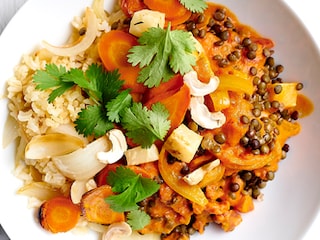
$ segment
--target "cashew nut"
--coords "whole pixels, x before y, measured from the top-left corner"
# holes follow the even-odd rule
[[[189,105],[191,116],[192,119],[200,126],[207,129],[213,129],[221,127],[226,121],[226,119],[225,115],[221,112],[220,111],[216,112],[210,112],[206,105],[204,103],[204,97],[191,97],[190,105]]]
[[[198,79],[197,72],[195,71],[190,71],[190,72],[184,75],[183,78],[185,83],[186,83],[190,90],[190,94],[194,96],[204,96],[215,91],[218,87],[220,82],[219,78],[216,76],[209,77],[211,78],[210,79],[209,83],[204,83],[199,80]]]
[[[117,222],[119,223],[114,223],[110,225],[109,226],[104,234],[103,233],[102,240],[114,240],[118,237],[123,236],[130,236],[132,232],[132,230],[130,226],[125,222]]]
[[[106,152],[99,152],[97,153],[97,157],[102,163],[106,163],[111,164],[116,162],[121,158],[128,147],[126,141],[126,139],[122,131],[117,129],[113,129],[108,132],[107,135],[112,144],[112,146],[110,150]]]

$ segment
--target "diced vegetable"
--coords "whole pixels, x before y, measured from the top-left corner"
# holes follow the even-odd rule
[[[82,198],[80,203],[81,211],[84,217],[90,222],[102,224],[111,224],[117,222],[122,222],[125,220],[123,212],[116,212],[111,209],[109,204],[104,199],[114,194],[111,188],[111,186],[107,185],[103,185],[92,190],[84,194]]]
[[[165,15],[161,12],[144,9],[134,13],[130,23],[129,33],[130,33],[135,36],[139,37],[141,36],[143,32],[147,31],[149,28],[154,27],[158,27],[163,28],[165,23]]]
[[[182,124],[177,128],[175,129],[167,139],[164,144],[164,149],[170,153],[173,156],[182,161],[189,163],[193,158],[198,148],[201,143],[203,137],[200,135],[191,130],[183,124]]]
[[[158,160],[159,156],[159,153],[157,148],[156,145],[152,144],[150,148],[143,148],[140,146],[138,146],[134,148],[129,149],[125,152],[126,160],[128,165],[138,165],[143,163],[152,162]]]
[[[281,104],[283,104],[283,107],[287,108],[291,107],[295,107],[297,103],[298,90],[296,89],[297,83],[277,83],[268,88],[269,96],[270,101],[277,101]]]

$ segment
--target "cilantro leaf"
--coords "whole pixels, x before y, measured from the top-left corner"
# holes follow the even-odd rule
[[[118,70],[115,70],[110,72],[106,72],[101,70],[103,72],[102,77],[105,80],[103,81],[99,81],[99,88],[102,93],[102,102],[105,104],[113,99],[117,97],[117,96],[121,90],[122,86],[123,86],[124,82],[123,80],[120,80],[120,74]]]
[[[168,110],[160,103],[156,103],[153,105],[151,110],[149,110],[140,103],[133,103],[132,107],[124,109],[121,114],[122,119],[121,124],[127,131],[126,135],[130,138],[132,138],[134,142],[140,145],[144,148],[150,147],[155,140],[159,139],[163,140],[166,134],[170,127],[170,121],[166,119],[168,118],[169,114]]]
[[[43,90],[53,88],[55,89],[50,93],[48,100],[49,103],[52,103],[56,97],[60,96],[66,91],[74,86],[74,84],[69,82],[65,82],[63,81],[63,77],[67,72],[66,73],[66,68],[62,66],[59,67],[54,64],[47,64],[45,68],[45,70],[37,70],[35,73],[33,77],[34,82],[37,83],[36,88],[37,89]]]
[[[104,135],[106,132],[114,128],[114,127],[113,123],[109,121],[105,113],[105,111],[101,105],[92,105],[94,106],[89,106],[85,109],[84,109],[78,114],[79,116],[77,120],[75,122],[76,126],[75,127],[77,131],[85,136],[89,136],[89,135],[93,134],[97,137]]]
[[[150,88],[154,86],[158,86],[162,81],[165,82],[169,80],[174,74],[179,72],[183,74],[192,70],[192,66],[196,64],[196,58],[192,53],[195,49],[195,43],[187,32],[179,30],[170,30],[170,23],[167,29],[157,28],[149,28],[148,31],[144,32],[138,40],[140,44],[131,48],[128,55],[128,61],[134,66],[139,65],[141,69],[137,81],[143,83]]]
[[[150,223],[151,218],[150,217],[146,212],[139,210],[133,210],[127,214],[127,221],[129,225],[130,225],[133,230],[139,230],[143,228]]]
[[[195,47],[194,42],[192,41],[188,32],[180,30],[174,30],[176,31],[172,31],[170,35],[172,44],[172,51],[170,61],[170,67],[172,68],[175,73],[179,72],[183,75],[192,70],[191,65],[195,65],[196,63],[195,56],[191,53],[194,51]],[[190,41],[186,41],[186,39],[190,39]],[[181,61],[182,58],[185,61]],[[186,63],[186,62],[190,64],[186,64]]]
[[[112,190],[119,194],[108,196],[105,200],[110,206],[113,210],[119,212],[123,212],[130,211],[138,209],[137,203],[152,195],[159,190],[159,184],[152,180],[141,176],[132,171],[131,169],[122,166],[117,168],[116,167],[116,171],[111,171],[107,178],[107,182],[112,186]]]
[[[131,106],[132,100],[132,98],[130,94],[129,95],[129,90],[125,90],[121,92],[120,92],[118,96],[112,100],[107,103],[106,108],[108,111],[107,110],[107,115],[110,121],[118,123],[120,122],[120,112],[124,109]]]
[[[59,87],[56,88],[50,93],[48,98],[48,102],[51,103],[55,100],[54,99],[60,96],[65,92],[70,89],[74,86],[74,84],[69,82],[61,82]]]
[[[127,130],[127,136],[133,139],[134,142],[142,145],[142,147],[150,147],[155,140],[164,138],[170,126],[170,122],[167,119],[169,115],[167,109],[163,106],[156,106],[150,110],[140,104],[132,104],[132,99],[129,89],[125,90],[122,89],[124,81],[120,79],[120,75],[117,69],[111,72],[105,71],[101,65],[95,64],[90,65],[86,71],[79,69],[73,68],[67,71],[65,67],[52,64],[47,64],[45,70],[38,70],[34,75],[33,79],[36,84],[36,88],[41,90],[52,89],[48,99],[49,102],[53,102],[55,98],[62,95],[66,91],[76,85],[92,99],[94,104],[83,109],[79,112],[77,120],[74,122],[76,130],[85,137],[91,135],[98,137],[102,136],[108,131],[114,128],[114,123],[119,123],[123,128]]]
[[[66,73],[66,71],[65,67],[61,66],[58,69],[58,66],[54,64],[47,64],[45,68],[45,70],[37,70],[34,75],[33,78],[35,83],[37,83],[36,89],[44,90],[50,88],[56,87],[60,85],[61,81],[61,77]]]
[[[182,5],[186,8],[192,12],[200,13],[204,11],[207,7],[205,0],[179,0]]]

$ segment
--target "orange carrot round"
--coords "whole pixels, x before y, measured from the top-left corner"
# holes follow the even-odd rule
[[[81,211],[79,206],[73,203],[70,198],[60,196],[51,199],[43,203],[40,208],[39,213],[39,218],[41,226],[45,229],[53,233],[66,232],[70,230],[75,227],[79,220]]]
[[[137,83],[137,79],[140,69],[138,66],[132,66],[128,61],[127,57],[129,49],[138,44],[137,39],[132,35],[126,32],[119,30],[113,30],[101,36],[98,46],[98,52],[102,62],[104,66],[107,70],[112,71],[118,69],[122,79],[125,81],[124,86],[125,89],[130,88],[133,93],[142,93],[147,89],[142,83]]]
[[[165,13],[165,18],[167,23],[170,22],[172,26],[178,25],[183,23],[188,20],[191,16],[192,13],[182,5],[179,1],[180,0],[144,0],[144,3],[147,5],[149,9]]]

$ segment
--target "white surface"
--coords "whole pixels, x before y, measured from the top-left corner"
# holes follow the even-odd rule
[[[318,171],[320,166],[317,162],[320,158],[318,152],[311,156],[309,151],[315,151],[318,147],[316,143],[319,135],[319,125],[309,118],[304,121],[304,130],[300,136],[292,141],[293,149],[287,161],[283,163],[275,179],[265,191],[265,201],[256,205],[255,211],[246,215],[243,222],[235,232],[228,234],[217,234],[216,239],[275,239],[296,239],[311,240],[320,239],[320,234],[317,228],[320,224],[320,216],[314,221],[313,226],[305,236],[299,235],[300,231],[310,225],[315,215],[319,205],[314,209],[316,199],[320,199],[318,182],[319,183]],[[293,79],[297,78],[306,83],[306,91],[312,95],[314,102],[319,102],[317,90],[319,86],[319,71],[320,63],[315,53],[316,49],[310,47],[308,37],[304,31],[294,34],[301,28],[300,23],[295,21],[282,7],[278,0],[261,0],[257,1],[247,0],[245,4],[242,0],[240,6],[230,10],[237,11],[247,11],[246,16],[241,16],[244,20],[256,17],[267,20],[258,20],[254,22],[245,21],[247,24],[260,26],[256,30],[267,35],[275,31],[275,23],[288,24],[275,37],[277,46],[281,47],[280,59],[284,61],[286,72]],[[6,46],[0,45],[0,78],[2,83],[12,73],[10,69],[24,51],[32,49],[35,44],[43,39],[55,41],[61,41],[61,28],[58,32],[56,27],[61,26],[63,31],[68,29],[68,23],[72,17],[79,9],[73,7],[72,3],[81,2],[77,0],[54,0],[50,1],[38,0],[29,0],[29,9],[38,9],[30,14],[25,11],[9,25],[9,28],[15,26],[19,32],[17,41],[3,41],[0,36],[0,44],[6,43]],[[9,232],[12,240],[22,239],[26,232],[7,226],[3,221],[10,215],[17,226],[30,226],[36,229],[32,224],[34,220],[30,218],[30,212],[26,211],[26,200],[21,198],[5,199],[2,192],[1,196],[0,221]],[[311,33],[319,48],[320,45],[320,31],[318,26],[320,19],[315,0],[283,0],[295,11]],[[11,14],[24,0],[0,0],[0,26],[7,22]],[[18,182],[10,178],[10,173],[4,171],[3,163],[0,162],[0,185],[2,189]],[[73,239],[69,237],[48,235],[40,231],[32,230],[34,239],[40,239],[37,234],[44,235],[46,239]],[[71,14],[62,14],[61,18],[47,16],[55,12],[66,12]],[[220,0],[224,4],[237,4],[238,0]],[[43,21],[51,23],[55,28],[51,29],[41,25]],[[256,8],[262,10],[258,16],[249,8]],[[4,53],[10,53],[9,61],[3,61]],[[9,208],[3,209],[3,200],[7,206],[15,206],[15,211]],[[317,105],[314,115],[319,119],[319,109]],[[51,9],[49,12],[37,11],[43,8]],[[1,100],[1,112],[5,107],[5,102]],[[296,58],[292,52],[301,53],[300,57]],[[11,28],[4,35],[14,34]],[[303,149],[308,154],[303,154],[296,149]],[[2,113],[0,122],[3,123],[5,117]],[[304,162],[310,161],[308,170]],[[2,158],[6,155],[1,152],[2,161],[9,161]],[[300,223],[290,218],[301,219]],[[22,24],[30,23],[26,25],[17,25],[19,20]],[[303,182],[305,178],[311,179],[309,182]],[[277,14],[274,18],[269,19],[273,14]],[[204,239],[207,237],[203,236],[196,239]],[[286,206],[279,204],[281,200]],[[299,234],[293,236],[290,232]],[[80,4],[91,1],[85,0]],[[40,28],[40,31],[31,30]],[[309,209],[313,206],[313,212]],[[269,223],[273,226],[269,229]],[[78,235],[76,239],[82,239]],[[51,34],[56,31],[57,35]]]

